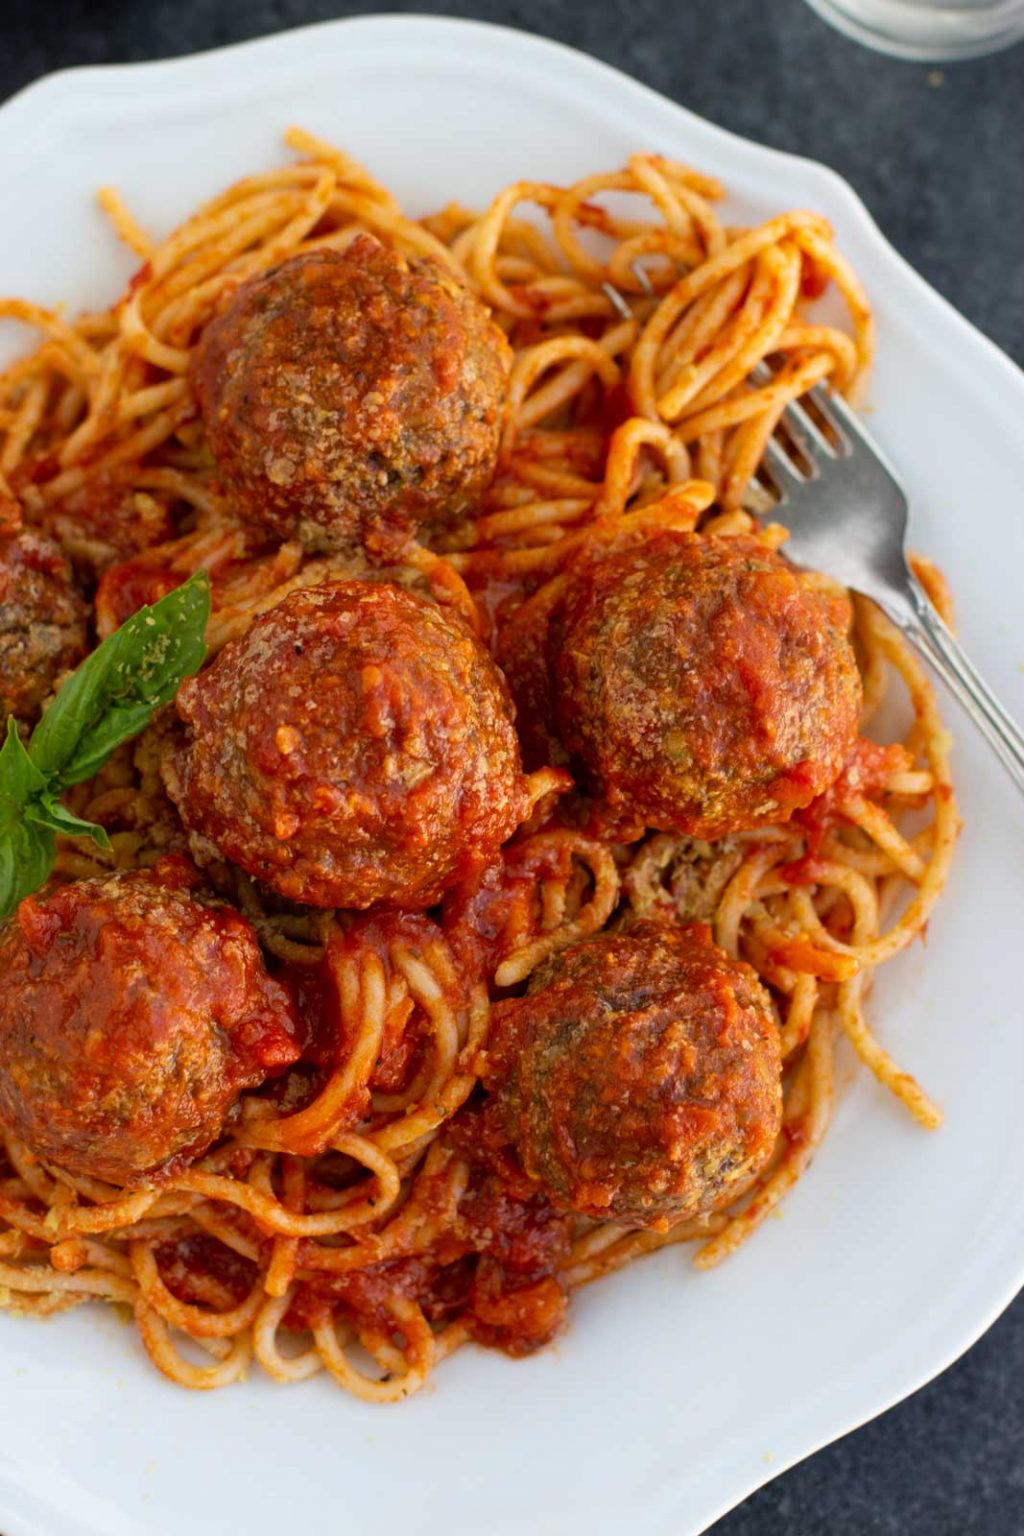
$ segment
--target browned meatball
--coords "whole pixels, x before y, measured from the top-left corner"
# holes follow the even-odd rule
[[[201,860],[217,850],[285,897],[315,906],[362,908],[383,900],[420,908],[492,855],[524,816],[525,792],[510,700],[498,668],[468,627],[432,602],[389,582],[349,581],[297,591],[254,623],[245,636],[225,647],[209,669],[182,685],[176,707],[188,728],[186,744],[166,766],[166,782]]]
[[[498,1092],[497,1107],[527,1173],[540,1183],[556,1205],[598,1219],[660,1230],[723,1205],[745,1188],[769,1158],[781,1126],[781,1064],[779,1036],[768,997],[753,970],[717,948],[705,926],[678,927],[644,920],[628,932],[603,934],[566,949],[536,972],[526,996],[498,1007],[485,1082]]]
[[[288,991],[265,973],[253,928],[240,914],[191,890],[195,873],[169,860],[156,871],[122,873],[51,888],[25,900],[0,932],[0,1120],[36,1154],[72,1172],[125,1186],[158,1178],[200,1154],[218,1138],[240,1095],[297,1059],[299,1030]]]
[[[856,739],[862,688],[849,635],[850,605],[846,595],[805,574],[753,539],[666,531],[635,547],[576,566],[545,630],[512,621],[498,650],[532,741],[543,744],[552,735],[572,760],[597,803],[597,818],[604,828],[631,837],[648,827],[710,839],[786,819],[834,782]]]
[[[327,548],[362,543],[375,557],[393,554],[427,518],[455,516],[471,507],[493,475],[512,350],[482,305],[439,264],[429,259],[409,261],[364,235],[342,254],[325,249],[296,256],[241,286],[221,314],[207,326],[194,356],[193,383],[221,479],[243,515],[280,536]]]
[[[25,529],[0,539],[0,726],[5,726],[8,715],[32,725],[59,676],[82,660],[87,646],[86,606],[72,585],[71,570],[55,541],[33,530]]]

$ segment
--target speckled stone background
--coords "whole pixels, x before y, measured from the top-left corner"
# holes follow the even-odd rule
[[[624,70],[708,118],[758,140],[819,158],[843,174],[862,195],[887,236],[942,293],[1018,361],[1024,365],[1024,46],[987,59],[937,69],[885,60],[835,35],[799,0],[492,0],[470,3],[342,4],[331,0],[3,0],[0,98],[55,68],[76,64],[137,60],[198,50],[320,19],[370,10],[414,9],[502,22],[571,43]],[[721,1536],[1024,1536],[1024,1302],[1022,1298],[960,1363],[912,1399],[768,1486],[714,1528]]]

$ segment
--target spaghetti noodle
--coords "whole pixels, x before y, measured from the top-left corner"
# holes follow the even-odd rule
[[[274,1381],[301,1381],[321,1371],[365,1401],[395,1401],[421,1388],[435,1364],[469,1338],[508,1343],[507,1298],[488,1293],[484,1265],[493,1260],[494,1178],[459,1127],[474,1102],[493,1001],[521,988],[552,954],[638,914],[709,923],[723,951],[752,965],[772,994],[785,1062],[783,1125],[771,1164],[733,1206],[659,1232],[574,1217],[555,1229],[519,1203],[520,1237],[535,1261],[518,1303],[530,1317],[518,1347],[547,1335],[563,1294],[665,1245],[694,1240],[698,1268],[712,1268],[751,1235],[805,1171],[828,1126],[838,1036],[925,1128],[939,1124],[940,1112],[876,1039],[863,1009],[874,971],[921,935],[946,879],[958,827],[944,731],[925,672],[881,613],[858,598],[854,629],[868,724],[893,681],[902,682],[913,720],[899,744],[858,747],[833,787],[792,820],[708,842],[659,831],[625,845],[580,832],[545,796],[481,881],[458,887],[430,914],[315,912],[278,900],[226,862],[211,869],[219,890],[253,922],[271,967],[289,979],[312,1019],[334,1010],[346,1047],[243,1099],[240,1119],[209,1154],[152,1189],[123,1190],[43,1164],[9,1132],[0,1169],[0,1302],[14,1312],[43,1317],[93,1298],[130,1306],[152,1362],[176,1383],[205,1390],[239,1380],[255,1359]],[[298,163],[239,181],[159,242],[142,229],[110,189],[100,195],[116,231],[144,263],[112,310],[72,320],[17,299],[0,302],[0,315],[40,330],[42,343],[0,377],[0,514],[54,533],[96,591],[98,633],[205,567],[214,585],[213,653],[298,588],[366,573],[361,555],[266,544],[235,516],[222,493],[188,383],[191,356],[205,324],[241,283],[291,256],[320,247],[343,251],[366,232],[408,257],[432,256],[488,304],[515,351],[497,473],[475,517],[406,545],[386,574],[453,607],[485,636],[520,602],[544,611],[579,551],[668,529],[752,535],[777,548],[785,531],[757,520],[773,503],[760,460],[788,405],[823,380],[857,398],[874,349],[870,305],[821,217],[796,211],[746,230],[721,223],[719,182],[656,154],[635,154],[625,168],[565,186],[523,181],[503,190],[481,216],[454,204],[419,222],[345,153],[292,129]],[[161,718],[71,799],[74,810],[109,829],[110,853],[65,839],[58,869],[64,879],[150,864],[185,841],[159,775],[167,722]],[[806,312],[827,289],[846,302],[847,329]]]

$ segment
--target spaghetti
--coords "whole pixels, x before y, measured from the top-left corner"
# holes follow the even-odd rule
[[[549,1334],[567,1292],[665,1245],[695,1240],[697,1267],[710,1269],[743,1243],[801,1177],[828,1127],[839,1035],[924,1127],[937,1126],[940,1112],[876,1039],[863,1009],[874,971],[921,935],[947,876],[958,826],[945,734],[925,672],[881,613],[857,599],[854,634],[869,724],[893,681],[903,684],[913,718],[902,740],[884,748],[861,742],[834,785],[793,819],[710,842],[658,831],[626,844],[583,833],[557,809],[558,771],[536,787],[537,809],[485,876],[453,890],[431,914],[318,912],[279,901],[227,862],[211,868],[217,888],[252,921],[272,969],[289,979],[309,1018],[337,1017],[343,1052],[311,1057],[267,1091],[244,1096],[240,1117],[213,1151],[152,1189],[124,1190],[44,1164],[8,1132],[0,1170],[0,1302],[14,1312],[44,1317],[94,1298],[130,1307],[152,1362],[179,1385],[208,1390],[240,1379],[254,1360],[280,1383],[324,1372],[365,1401],[397,1401],[422,1387],[435,1364],[471,1337],[522,1351]],[[823,380],[857,398],[874,348],[870,306],[822,217],[797,211],[745,230],[720,222],[718,182],[658,155],[635,154],[624,169],[565,186],[523,181],[503,190],[481,216],[453,204],[418,222],[345,153],[292,129],[298,163],[239,181],[160,242],[140,228],[112,190],[100,195],[117,233],[144,262],[113,309],[72,320],[17,299],[0,302],[0,316],[35,327],[43,341],[0,377],[0,516],[54,533],[96,590],[99,635],[203,567],[211,574],[215,609],[208,640],[214,653],[296,589],[366,574],[361,555],[266,544],[235,516],[222,493],[188,381],[202,328],[241,283],[291,256],[322,247],[342,252],[366,232],[408,257],[432,256],[488,304],[515,351],[497,471],[475,517],[409,542],[385,573],[457,610],[480,635],[492,635],[508,611],[547,612],[579,552],[676,528],[783,543],[784,529],[757,521],[773,504],[761,457],[787,406]],[[514,1331],[509,1297],[493,1290],[495,1227],[512,1218],[473,1142],[472,1112],[494,1001],[522,988],[551,955],[631,918],[661,914],[709,924],[726,955],[749,962],[771,992],[785,1061],[783,1127],[770,1165],[731,1207],[658,1232],[542,1213],[518,1194],[517,1241],[530,1252]],[[169,722],[161,718],[72,797],[74,810],[109,829],[110,853],[64,839],[58,871],[65,880],[146,865],[186,844],[159,772]],[[847,329],[806,312],[828,288],[846,302]]]

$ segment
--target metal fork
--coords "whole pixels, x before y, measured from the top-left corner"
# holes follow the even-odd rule
[[[776,436],[771,439],[764,455],[790,535],[784,551],[796,564],[828,573],[851,589],[873,600],[930,664],[991,745],[1019,789],[1024,793],[1024,734],[976,671],[908,565],[905,548],[909,509],[907,498],[890,463],[844,398],[817,385],[808,395],[827,432],[802,403],[791,404],[781,418],[805,468]]]

